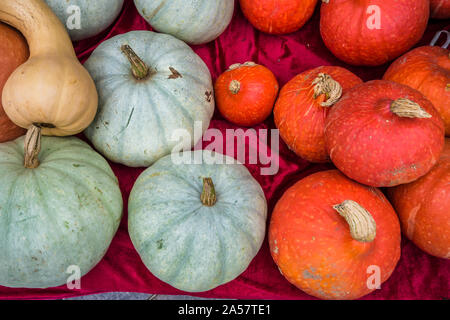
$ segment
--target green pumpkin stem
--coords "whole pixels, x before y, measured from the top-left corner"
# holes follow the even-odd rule
[[[38,167],[39,163],[38,156],[41,149],[41,128],[33,124],[28,130],[25,137],[24,156],[24,164],[25,168],[33,169]]]
[[[128,59],[131,65],[131,70],[134,77],[138,80],[142,80],[148,77],[150,73],[150,69],[147,65],[134,51],[129,45],[122,45],[121,49],[122,51]]]
[[[201,201],[203,205],[211,207],[214,206],[217,201],[216,193],[215,189],[214,184],[211,178],[204,178],[203,181],[203,190],[201,196]]]
[[[350,229],[350,233],[353,239],[362,242],[371,242],[375,239],[376,235],[376,223],[372,216],[366,209],[356,202],[351,200],[347,200],[339,204],[332,207],[346,220],[349,225]]]

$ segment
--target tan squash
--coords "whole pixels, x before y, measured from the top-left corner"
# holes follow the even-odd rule
[[[0,20],[20,30],[28,42],[31,57],[10,76],[3,90],[2,102],[5,112],[12,121],[19,126],[25,128],[35,125],[42,128],[42,134],[47,135],[63,136],[76,134],[84,130],[93,120],[97,111],[98,97],[94,82],[85,68],[81,65],[76,56],[72,43],[64,26],[43,0],[0,0]]]

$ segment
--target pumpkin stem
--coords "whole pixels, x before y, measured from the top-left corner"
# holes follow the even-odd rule
[[[39,164],[38,156],[41,149],[41,128],[33,124],[28,130],[25,139],[25,144],[24,151],[25,149],[24,158],[24,164],[25,168],[31,169],[38,168]]]
[[[236,94],[239,93],[239,92],[241,88],[241,84],[240,82],[236,80],[233,80],[230,82],[229,89],[232,93],[232,94]]]
[[[121,48],[122,51],[128,59],[131,65],[131,68],[133,76],[138,80],[142,80],[148,77],[150,73],[150,69],[146,64],[134,51],[129,45],[122,45]]]
[[[214,206],[217,200],[215,189],[213,182],[211,178],[204,178],[203,181],[203,190],[201,196],[201,201],[203,205],[211,207]]]
[[[320,73],[316,79],[314,80],[312,84],[315,85],[314,90],[314,100],[321,95],[325,94],[328,99],[320,104],[324,107],[329,107],[333,106],[337,102],[338,102],[342,95],[342,88],[340,84],[336,81],[328,74]]]
[[[431,118],[432,116],[427,112],[418,104],[408,99],[404,98],[400,98],[391,103],[390,109],[392,112],[400,117],[411,118]]]
[[[363,207],[356,202],[351,200],[347,200],[339,204],[332,207],[346,220],[349,225],[350,229],[350,233],[353,239],[362,242],[371,242],[375,239],[376,233],[376,223],[371,214]]]
[[[246,62],[242,64],[237,63],[230,66],[227,71],[229,71],[237,69],[241,67],[253,67],[258,65],[255,62],[249,61],[247,62]]]

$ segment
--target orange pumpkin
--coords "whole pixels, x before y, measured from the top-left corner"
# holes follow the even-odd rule
[[[390,277],[399,259],[401,235],[399,221],[391,205],[378,189],[361,185],[347,178],[337,170],[331,170],[314,174],[303,179],[286,191],[276,205],[272,215],[269,232],[269,241],[272,257],[287,280],[305,292],[321,299],[356,299],[370,293]]]
[[[240,5],[244,14],[254,27],[263,32],[271,34],[287,34],[298,30],[311,18],[318,0],[240,0]]]
[[[445,138],[443,122],[440,115],[429,100],[416,90],[404,85],[390,81],[382,80],[373,80],[357,86],[349,90],[331,110],[326,120],[325,127],[325,135],[326,145],[332,161],[338,169],[350,178],[366,185],[377,187],[392,187],[414,181],[426,174],[437,162],[442,152]]]
[[[4,86],[9,77],[16,68],[28,59],[29,53],[27,42],[19,32],[6,24],[0,23],[0,97]],[[21,128],[16,125],[9,119],[4,110],[0,98],[0,143],[12,140],[25,134],[25,129]]]
[[[431,17],[433,18],[442,19],[446,19],[450,18],[450,0],[430,0],[431,8]]]
[[[351,65],[366,66],[379,66],[398,57],[414,46],[422,37],[427,27],[430,11],[430,0],[322,0],[320,15],[320,32],[325,45],[337,58]]]
[[[276,78],[272,72],[266,67],[251,62],[247,62],[243,64],[234,64],[216,80],[215,87],[216,103],[218,108],[221,113],[228,121],[241,126],[252,126],[262,122],[270,115],[279,90],[279,86]]]
[[[390,80],[407,85],[419,91],[423,94],[430,100],[441,115],[445,123],[446,135],[450,137],[450,51],[441,47],[423,46],[415,49],[407,53],[395,61],[389,68],[384,76],[384,80]]]
[[[302,73],[294,78],[283,87],[274,109],[275,124],[280,131],[281,136],[291,150],[292,150],[299,156],[311,162],[328,162],[329,158],[325,143],[324,130],[326,117],[331,107],[340,99],[341,95],[351,88],[362,83],[361,79],[349,71],[343,68],[334,66],[323,66]]]
[[[444,151],[437,165],[426,175],[420,179],[412,183],[388,189],[388,194],[400,218],[403,233],[420,248],[431,255],[442,258],[450,259],[450,139],[446,139]]]

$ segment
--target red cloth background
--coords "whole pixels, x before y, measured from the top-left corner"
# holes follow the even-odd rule
[[[0,299],[47,299],[68,297],[114,291],[159,294],[186,294],[204,297],[250,299],[314,299],[287,282],[279,272],[270,255],[267,239],[259,253],[250,266],[240,277],[233,281],[208,292],[192,294],[179,291],[160,281],[147,270],[134,249],[127,232],[127,214],[126,210],[119,230],[103,260],[88,274],[81,279],[81,290],[70,290],[65,286],[43,290],[15,289],[0,287]],[[319,6],[312,19],[299,31],[286,36],[272,36],[256,31],[244,17],[237,3],[232,23],[222,36],[213,43],[192,47],[203,59],[208,66],[214,80],[233,63],[251,61],[265,65],[273,71],[282,85],[301,72],[322,65],[339,65],[348,68],[366,81],[381,78],[388,65],[375,68],[350,67],[337,59],[324,46],[319,33]],[[389,280],[382,285],[381,289],[361,299],[449,299],[450,261],[433,257],[422,252],[404,237],[402,244],[402,254],[400,262]],[[246,165],[254,177],[261,183],[269,204],[269,215],[277,201],[285,190],[301,178],[317,171],[334,167],[330,165],[312,165],[294,155],[282,142],[280,148],[280,172],[274,176],[260,176],[260,165]],[[151,30],[150,26],[140,17],[131,0],[126,0],[124,8],[120,16],[112,26],[98,36],[75,44],[76,52],[83,63],[99,43],[118,34],[125,33],[132,30]],[[143,169],[128,168],[124,166],[111,163],[112,168],[119,179],[124,201],[126,209],[128,196],[135,181]],[[430,24],[424,37],[418,45],[428,45],[436,31],[449,28],[448,21],[430,20]],[[216,112],[211,127],[223,130],[236,127],[227,122]],[[274,128],[273,117],[256,128]]]

